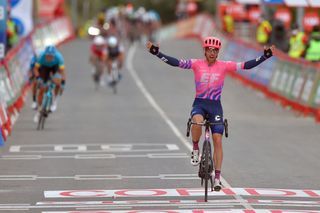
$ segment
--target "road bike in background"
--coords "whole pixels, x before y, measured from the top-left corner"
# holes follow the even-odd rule
[[[104,82],[102,80],[104,72],[104,62],[99,60],[97,60],[94,66],[93,71],[93,80],[95,84],[95,89],[98,90],[101,85],[102,87]]]
[[[215,125],[224,125],[225,132],[225,136],[228,137],[228,123],[226,118],[223,122],[215,122],[213,123],[208,120],[208,116],[205,116],[205,120],[203,122],[199,123],[193,122],[191,118],[189,118],[187,125],[187,132],[186,136],[189,138],[191,125],[197,125],[204,126],[205,128],[205,139],[203,143],[202,152],[200,158],[199,168],[198,175],[201,179],[201,186],[203,186],[203,182],[204,182],[205,194],[204,199],[206,203],[208,199],[208,183],[210,179],[211,185],[211,191],[216,190],[214,191],[218,191],[220,189],[215,189],[213,188],[213,184],[212,173],[214,168],[214,164],[212,156],[212,152],[210,140],[210,126]]]
[[[112,61],[111,72],[111,79],[110,86],[112,87],[114,95],[115,94],[117,93],[117,84],[118,84],[121,77],[120,76],[119,69],[118,60],[114,60]]]

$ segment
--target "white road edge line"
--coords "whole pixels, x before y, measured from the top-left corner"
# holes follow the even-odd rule
[[[128,54],[128,56],[126,66],[128,70],[135,82],[138,87],[151,105],[159,114],[168,125],[176,136],[190,151],[191,152],[192,151],[192,147],[191,143],[188,142],[183,135],[176,126],[167,115],[164,111],[158,104],[153,97],[146,88],[137,73],[133,66],[133,57],[137,47],[137,46],[136,42],[134,45],[130,47]],[[241,202],[242,205],[247,209],[253,209],[253,207],[249,204],[247,204],[241,196],[235,195],[234,197]],[[224,186],[231,188],[231,186],[222,176],[221,178],[221,182],[222,180]]]

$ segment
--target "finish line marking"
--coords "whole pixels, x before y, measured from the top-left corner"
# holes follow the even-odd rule
[[[277,210],[261,209],[257,210],[245,209],[199,209],[197,210],[135,210],[119,211],[109,210],[111,211],[106,210],[106,211],[101,210],[97,211],[47,211],[41,213],[320,213],[320,211],[312,210],[313,211],[307,210]]]
[[[178,189],[140,189],[106,190],[76,190],[54,191],[44,191],[44,198],[82,198],[105,197],[113,198],[120,197],[175,197],[198,196],[203,196],[204,192],[202,188],[182,188]],[[270,197],[284,197],[293,198],[297,197],[306,198],[320,198],[320,190],[307,190],[285,189],[275,189],[253,188],[225,188],[218,192],[208,192],[208,196],[254,196],[261,197],[265,196]],[[248,203],[244,201],[244,199],[243,202]]]

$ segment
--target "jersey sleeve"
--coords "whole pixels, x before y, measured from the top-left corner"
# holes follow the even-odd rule
[[[57,56],[58,64],[60,69],[64,69],[64,60],[62,54],[59,52],[57,52]]]
[[[228,61],[224,62],[225,64],[225,68],[227,72],[235,72],[239,70],[243,69],[243,63],[239,62]]]
[[[179,67],[185,69],[191,69],[193,64],[193,62],[192,64],[193,59],[189,59],[185,60],[184,59],[180,59],[179,62]]]
[[[37,68],[41,67],[42,63],[43,63],[44,53],[45,52],[41,52],[39,55],[39,56],[36,61],[35,63],[35,67]]]

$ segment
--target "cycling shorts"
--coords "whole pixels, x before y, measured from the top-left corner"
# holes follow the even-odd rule
[[[206,99],[196,98],[193,103],[192,107],[191,116],[192,117],[195,115],[201,115],[205,118],[207,117],[210,122],[214,123],[221,122],[221,124],[217,124],[210,126],[210,127],[212,134],[214,133],[223,134],[224,130],[223,119],[223,111],[222,106],[220,100],[212,100]]]
[[[59,66],[58,64],[51,67],[45,66],[43,66],[41,65],[39,69],[39,74],[41,79],[42,78],[44,83],[46,83],[50,78],[52,75],[52,78],[58,78],[60,77],[61,79],[61,76],[59,72]]]

